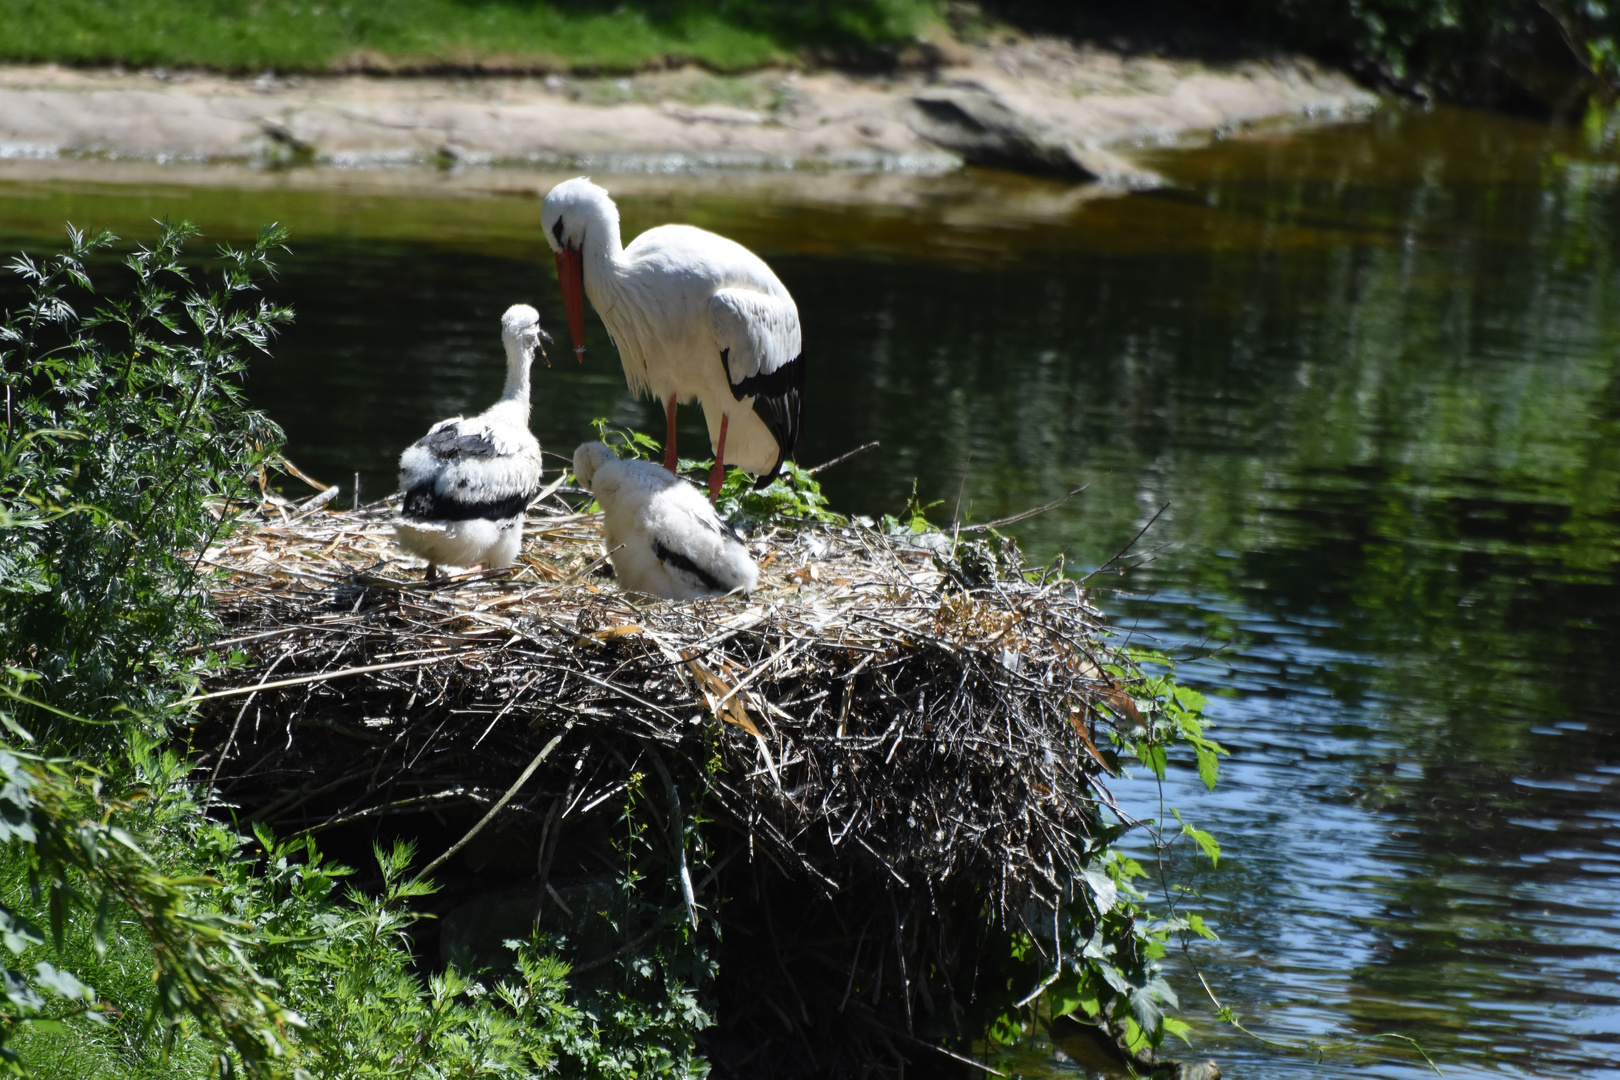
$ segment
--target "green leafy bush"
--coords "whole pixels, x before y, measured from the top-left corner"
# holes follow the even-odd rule
[[[209,903],[216,881],[159,863],[131,830],[137,820],[154,814],[186,832],[217,831],[189,804],[191,822],[173,822],[174,800],[167,789],[149,787],[137,777],[120,779],[78,762],[45,759],[0,748],[0,881],[6,885],[6,902],[0,905],[0,940],[19,965],[0,972],[5,998],[0,1004],[0,1069],[22,1076],[29,1071],[17,1047],[19,1036],[60,1036],[89,1026],[106,1028],[121,1019],[157,1057],[168,1057],[178,1041],[194,1040],[207,1050],[197,1057],[227,1077],[239,1066],[251,1075],[274,1075],[289,1051],[291,1030],[302,1021],[278,999],[275,984],[257,971],[246,955],[259,941],[251,924],[220,912]],[[78,975],[128,963],[130,939],[138,940],[148,976],[121,994],[98,993]],[[178,768],[173,759],[150,758],[173,780]],[[66,956],[78,963],[59,967]]]
[[[6,403],[0,441],[0,518],[8,527],[0,561],[0,662],[39,675],[33,694],[44,703],[15,702],[18,720],[55,745],[117,744],[123,735],[107,718],[121,706],[133,716],[154,716],[197,667],[186,651],[205,644],[212,629],[201,553],[228,527],[230,502],[249,495],[252,476],[279,444],[279,429],[246,404],[240,382],[250,357],[263,351],[291,314],[262,297],[254,279],[274,272],[271,257],[282,245],[284,230],[268,227],[249,248],[219,248],[217,272],[208,275],[181,264],[181,253],[194,228],[164,225],[157,244],[138,248],[123,261],[135,278],[127,298],[101,301],[87,317],[78,312],[94,292],[86,261],[114,243],[114,236],[70,231],[71,250],[39,261],[20,255],[8,265],[30,287],[30,299],[0,322],[0,377]],[[55,709],[92,719],[66,721]]]
[[[1191,938],[1217,939],[1200,915],[1184,909],[1165,868],[1173,848],[1188,844],[1218,867],[1221,849],[1212,834],[1183,821],[1179,811],[1170,809],[1175,825],[1150,820],[1138,823],[1114,822],[1086,841],[1086,866],[1070,886],[1061,916],[1034,933],[1009,931],[1006,946],[1015,986],[1039,985],[1040,992],[991,1019],[988,1036],[997,1043],[1013,1043],[1040,1025],[1062,1017],[1094,1027],[1143,1063],[1171,1034],[1189,1042],[1190,1026],[1171,1012],[1180,1008],[1179,997],[1163,973],[1162,962],[1171,946],[1185,947]],[[1212,791],[1219,776],[1218,757],[1228,751],[1208,737],[1203,695],[1174,681],[1168,661],[1158,654],[1134,651],[1106,669],[1117,691],[1102,706],[1112,714],[1108,741],[1098,750],[1111,769],[1133,760],[1162,781],[1174,752],[1190,752],[1201,778]],[[1116,848],[1126,831],[1145,827],[1159,864],[1151,870]],[[1053,954],[1062,958],[1056,971],[1049,966]]]
[[[771,482],[762,488],[756,488],[754,479],[739,470],[729,470],[717,503],[717,511],[735,524],[751,526],[770,524],[836,523],[843,519],[830,510],[829,504],[818,483],[808,470],[791,461],[786,461]],[[707,471],[713,461],[682,462],[683,468]]]

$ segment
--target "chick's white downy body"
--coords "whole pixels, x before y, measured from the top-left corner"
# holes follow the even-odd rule
[[[498,402],[472,418],[455,417],[440,422],[401,455],[399,480],[404,499],[400,518],[395,525],[396,536],[403,549],[428,561],[428,577],[435,577],[440,566],[496,568],[514,563],[521,547],[524,512],[540,486],[541,460],[539,444],[529,429],[531,364],[544,334],[535,308],[519,304],[508,309],[501,322],[507,359],[507,384]]]
[[[652,396],[667,407],[666,468],[675,468],[674,411],[677,404],[699,401],[703,408],[718,471],[711,478],[711,496],[718,488],[719,469],[731,464],[768,481],[800,437],[804,364],[798,311],[790,294],[763,260],[736,242],[695,227],[668,224],[643,232],[627,247],[621,245],[618,209],[605,190],[581,177],[558,185],[546,196],[541,219],[558,261],[559,278],[577,352],[583,354],[583,297],[589,297],[619,352],[627,383],[632,392]]]
[[[697,488],[654,463],[640,460],[621,460],[603,443],[585,443],[577,449],[573,460],[576,478],[601,504],[604,514],[604,541],[621,588],[667,599],[689,599],[738,591],[751,592],[758,584],[758,568],[739,535],[717,515]]]

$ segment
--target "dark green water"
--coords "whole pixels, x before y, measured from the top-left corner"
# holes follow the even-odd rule
[[[902,200],[847,180],[841,193],[694,177],[625,181],[628,230],[677,219],[718,227],[767,255],[799,301],[811,363],[803,460],[812,464],[875,437],[884,449],[826,474],[834,504],[850,512],[897,511],[912,488],[983,521],[1091,483],[1085,494],[1019,530],[1028,548],[1087,568],[1107,559],[1168,503],[1105,602],[1123,628],[1188,658],[1182,675],[1209,690],[1231,759],[1216,794],[1173,776],[1164,798],[1223,841],[1220,871],[1187,867],[1223,940],[1191,952],[1213,991],[1278,1048],[1221,1027],[1184,958],[1176,975],[1199,1055],[1218,1059],[1228,1077],[1433,1075],[1413,1053],[1381,1040],[1331,1050],[1320,1065],[1304,1047],[1396,1033],[1419,1040],[1448,1076],[1620,1076],[1620,190],[1620,153],[1584,133],[1456,112],[1386,114],[1364,124],[1162,154],[1166,191],[1082,202],[1065,189],[996,177],[915,182]],[[501,384],[497,316],[512,301],[534,302],[554,332],[564,326],[533,198],[463,198],[261,185],[245,192],[81,179],[7,179],[0,169],[0,233],[36,246],[65,216],[147,235],[146,217],[191,215],[219,236],[280,217],[298,238],[276,293],[300,318],[253,380],[252,395],[288,429],[290,456],[328,483],[362,472],[369,496],[391,488],[393,458],[436,418],[487,403]],[[656,413],[627,397],[612,347],[591,315],[591,357],[540,373],[534,426],[546,447],[568,454],[596,415],[658,431]],[[1137,781],[1126,792],[1138,813],[1158,814],[1158,790]],[[1033,1051],[1016,1062],[1024,1072],[1076,1075]],[[695,448],[702,428],[690,409],[681,434]]]

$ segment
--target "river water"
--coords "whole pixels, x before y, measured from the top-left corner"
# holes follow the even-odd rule
[[[1091,485],[1064,506],[1017,528],[1028,549],[1084,572],[1103,563],[1159,514],[1100,597],[1124,631],[1181,659],[1180,676],[1205,690],[1230,758],[1212,795],[1184,768],[1160,789],[1140,779],[1123,785],[1134,812],[1163,818],[1171,805],[1221,840],[1221,865],[1172,855],[1172,867],[1222,938],[1169,958],[1199,1058],[1216,1058],[1227,1077],[1432,1076],[1409,1037],[1449,1076],[1620,1077],[1620,153],[1603,129],[1557,129],[1457,111],[1391,111],[1355,124],[1156,152],[1165,189],[1121,198],[1010,177],[598,177],[621,194],[628,232],[674,219],[721,229],[765,254],[799,300],[811,364],[803,461],[812,464],[873,438],[883,447],[824,476],[835,506],[850,513],[898,512],[915,484],[937,519],[986,520]],[[286,427],[292,459],[346,491],[356,470],[368,498],[391,490],[393,458],[435,419],[491,401],[502,379],[496,319],[509,302],[535,302],[554,333],[565,329],[533,191],[487,190],[458,177],[350,181],[240,171],[172,183],[159,169],[32,167],[0,167],[0,240],[37,247],[68,218],[146,238],[151,216],[190,216],[218,239],[278,218],[295,229],[275,298],[295,305],[299,321],[253,374],[251,396]],[[593,315],[584,366],[559,347],[537,381],[535,430],[547,447],[569,454],[598,415],[659,432],[657,411],[628,398],[611,346]],[[1025,1075],[1079,1075],[1038,1046],[1010,1060]],[[1222,1025],[1193,968],[1256,1037]],[[701,446],[701,422],[690,408],[681,428],[688,449]]]

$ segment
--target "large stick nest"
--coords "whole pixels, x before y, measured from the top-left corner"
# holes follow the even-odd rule
[[[969,922],[1014,924],[1061,903],[1109,801],[1090,727],[1120,695],[1104,668],[1115,659],[1085,591],[1053,572],[1026,569],[1011,541],[960,542],[941,534],[889,536],[859,524],[761,528],[749,541],[763,571],[753,596],[670,603],[617,592],[604,565],[598,517],[576,513],[555,496],[529,512],[524,556],[515,568],[431,583],[393,544],[386,504],[343,513],[267,500],[207,560],[225,569],[215,593],[228,633],[220,646],[248,657],[205,698],[195,739],[218,801],[283,833],[383,827],[431,814],[456,837],[500,800],[555,735],[564,740],[503,807],[492,831],[528,819],[540,833],[533,873],[550,873],[546,835],[612,809],[650,757],[669,762],[687,799],[733,840],[715,870],[735,859],[823,903],[877,888],[901,958],[888,993],[903,993],[905,1025],[912,1025],[913,993],[930,994],[903,909],[938,913],[945,897],[970,897]],[[828,985],[856,995],[884,997],[880,949],[846,940]],[[796,986],[797,1008],[772,1006],[790,1028],[808,1011]],[[846,939],[870,929],[849,925],[847,912],[836,917]],[[929,963],[955,963],[943,942]]]

